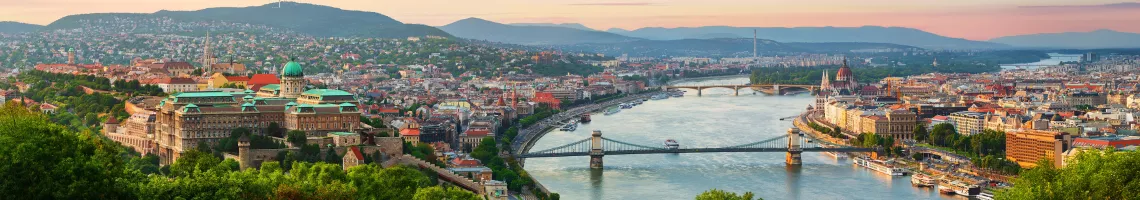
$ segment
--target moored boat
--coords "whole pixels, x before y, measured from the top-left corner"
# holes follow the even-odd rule
[[[608,108],[604,113],[606,115],[612,115],[617,113],[621,111],[622,110],[618,107],[610,107],[612,108]]]
[[[913,186],[920,187],[933,187],[936,183],[934,178],[928,175],[921,173],[916,173],[916,174],[912,176],[911,181]]]
[[[592,122],[591,118],[590,113],[585,113],[581,115],[579,121],[582,123],[589,123],[591,120]]]
[[[854,164],[888,175],[895,176],[901,176],[905,175],[904,169],[895,167],[889,164],[882,161],[872,159],[864,157],[858,157],[853,160]]]

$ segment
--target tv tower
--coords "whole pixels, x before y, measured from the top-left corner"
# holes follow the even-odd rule
[[[754,64],[758,65],[758,61],[757,46],[757,30],[755,29],[754,30],[753,45],[754,49],[753,52],[754,54],[752,58],[754,62]]]

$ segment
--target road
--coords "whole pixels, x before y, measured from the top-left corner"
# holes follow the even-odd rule
[[[545,133],[547,129],[553,128],[560,125],[560,122],[568,120],[579,116],[582,114],[591,112],[602,109],[622,103],[640,99],[644,99],[661,92],[653,92],[649,93],[637,94],[605,102],[585,105],[571,108],[542,120],[537,123],[525,128],[521,129],[512,144],[512,149],[518,154],[528,151],[532,144]]]

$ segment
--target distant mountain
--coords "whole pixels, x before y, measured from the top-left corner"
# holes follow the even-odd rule
[[[528,45],[552,45],[586,43],[611,43],[641,40],[642,39],[629,37],[611,33],[596,31],[589,31],[563,27],[535,26],[527,26],[507,25],[476,18],[467,18],[439,27],[441,29],[457,37],[479,40],[483,40],[506,43]]]
[[[991,42],[1006,44],[1018,47],[1053,48],[1092,49],[1105,48],[1140,48],[1140,34],[1136,33],[1120,32],[1109,30],[1095,30],[1097,31],[1084,32],[1047,33],[1001,37],[989,40]]]
[[[4,21],[0,23],[0,33],[12,34],[15,33],[31,32],[36,31],[44,26],[39,25],[23,23],[19,22],[8,21]]]
[[[717,38],[713,39],[650,40],[641,40],[617,43],[599,43],[581,44],[559,45],[557,48],[574,51],[596,52],[611,55],[627,54],[631,56],[686,56],[709,57],[743,57],[752,56],[753,42],[752,38]],[[917,47],[903,45],[879,43],[785,43],[764,39],[758,39],[756,47],[759,54],[766,54],[796,52],[823,53],[844,52],[850,52],[854,50],[885,49],[922,49]]]
[[[575,29],[589,31],[599,31],[577,23],[563,23],[559,24],[549,23],[512,23],[508,25],[521,26],[534,26],[557,27],[571,28]]]
[[[366,37],[399,38],[430,35],[443,36],[450,36],[445,32],[433,27],[417,24],[405,24],[379,13],[359,11],[353,11],[319,5],[290,2],[283,2],[257,6],[236,8],[232,7],[218,8],[210,8],[193,11],[161,11],[151,14],[125,14],[137,17],[142,16],[169,17],[176,20],[195,21],[209,21],[218,20],[231,22],[255,24],[287,29],[305,34],[322,37]],[[47,29],[61,29],[78,28],[79,20],[105,17],[109,14],[82,14],[64,17],[46,26]]]
[[[620,29],[610,29],[608,32],[627,36],[657,40],[697,39],[730,37],[737,38],[753,38],[753,30],[757,30],[757,37],[783,42],[807,42],[811,43],[830,42],[850,42],[883,43],[897,44],[936,49],[979,49],[1008,48],[1008,45],[946,37],[911,28],[870,26],[856,27],[799,27],[791,28],[769,27],[755,27],[707,26],[703,27],[665,28],[643,28],[631,31]]]

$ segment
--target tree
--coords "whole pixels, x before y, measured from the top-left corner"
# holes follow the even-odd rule
[[[912,132],[914,137],[917,142],[922,142],[926,141],[929,136],[929,133],[924,125],[920,124],[916,125]]]
[[[715,189],[711,189],[700,194],[694,199],[699,200],[754,200],[754,195],[750,192],[746,192],[742,195],[737,195],[736,193]],[[761,198],[756,198],[756,200],[764,200]]]
[[[1037,162],[1037,167],[1025,170],[1013,182],[1013,187],[996,192],[996,199],[1140,199],[1140,175],[1135,168],[1140,161],[1140,152],[1134,151],[1117,151],[1111,147],[1105,150],[1086,150],[1077,154],[1072,160],[1067,160],[1068,165],[1059,169],[1054,167],[1051,161],[1043,160]]]
[[[266,135],[277,137],[282,137],[280,125],[276,122],[271,122],[268,126],[265,131]]]
[[[287,132],[287,141],[291,143],[294,147],[302,147],[306,145],[307,141],[307,137],[305,132],[304,131],[296,130],[291,130]]]
[[[328,148],[325,156],[325,160],[323,160],[327,163],[333,164],[342,165],[343,160],[341,158],[336,152],[334,148]]]
[[[4,177],[0,184],[0,194],[4,194],[4,198],[25,199],[138,199],[128,185],[145,180],[140,174],[127,169],[127,163],[120,156],[121,151],[118,145],[110,142],[91,132],[83,132],[75,133],[60,125],[51,123],[44,115],[27,109],[18,103],[11,101],[0,107],[0,136],[0,161],[0,177]]]
[[[448,187],[446,188],[438,186],[434,186],[417,190],[413,198],[415,200],[438,200],[442,199],[455,200],[479,200],[483,198],[471,192],[461,189],[454,187]]]

